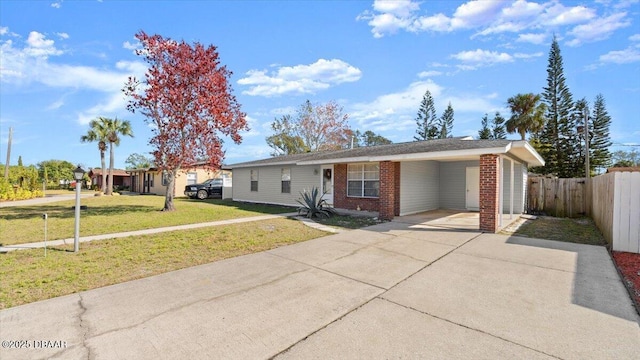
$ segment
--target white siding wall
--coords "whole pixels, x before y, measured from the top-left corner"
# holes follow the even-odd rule
[[[440,176],[439,171],[440,167],[438,162],[434,161],[418,161],[414,162],[402,162],[400,173],[400,215],[405,215],[439,208],[439,182]]]
[[[251,168],[239,168],[233,170],[233,200],[298,206],[296,199],[300,199],[300,192],[304,189],[310,189],[314,187],[320,187],[321,175],[320,166],[268,166]],[[281,193],[281,168],[288,167],[291,169],[291,193]],[[250,191],[250,170],[258,170],[258,191],[254,192]],[[313,173],[315,169],[317,174]]]
[[[524,203],[524,196],[523,192],[526,185],[526,173],[523,173],[523,167],[526,167],[514,161],[514,201],[513,214],[519,214],[523,213]],[[504,189],[503,194],[503,210],[505,214],[508,214],[510,210],[510,191],[511,161],[505,157],[504,162],[503,185]]]
[[[440,202],[439,207],[443,209],[450,209],[465,210],[466,204],[466,167],[479,166],[479,160],[473,161],[445,162],[440,162],[440,186],[439,190],[440,198]]]

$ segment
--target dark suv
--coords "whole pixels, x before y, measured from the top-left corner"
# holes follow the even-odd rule
[[[202,200],[211,197],[218,197],[222,198],[223,179],[209,179],[204,182],[200,184],[187,185],[185,188],[184,194],[191,198],[196,198]]]

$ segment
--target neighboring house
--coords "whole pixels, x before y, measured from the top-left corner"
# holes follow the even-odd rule
[[[127,170],[132,185],[130,191],[142,194],[166,195],[167,178],[163,172],[153,166],[148,168],[136,169]],[[175,180],[175,191],[174,196],[179,197],[184,196],[184,190],[186,185],[201,183],[210,178],[231,178],[231,172],[224,170],[214,170],[208,169],[201,165],[196,165],[191,168],[186,168],[179,171]]]
[[[117,169],[113,169],[113,184],[114,188],[127,188],[131,186],[131,180],[129,174],[126,170]],[[89,170],[88,175],[91,180],[91,184],[98,189],[102,189],[102,169],[95,168]],[[107,167],[105,180],[108,185],[109,171]]]
[[[544,162],[540,155],[525,141],[499,140],[474,140],[470,137],[453,138],[412,142],[342,150],[297,154],[235,164],[224,167],[233,170],[233,199],[239,201],[257,202],[287,205],[296,205],[301,191],[317,187],[326,194],[325,199],[337,208],[377,211],[381,219],[391,219],[395,216],[412,214],[435,209],[450,209],[480,211],[480,230],[495,232],[499,229],[499,212],[523,213],[525,209],[527,168],[531,166],[543,166]]]

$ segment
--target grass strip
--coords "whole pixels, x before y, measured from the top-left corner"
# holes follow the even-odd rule
[[[72,245],[50,249],[45,258],[43,249],[16,251],[0,255],[0,309],[6,308],[150,276],[188,267],[274,248],[288,244],[300,242],[326,235],[326,233],[309,227],[296,220],[281,218],[277,219],[191,230],[83,243],[79,253],[72,253]]]
[[[81,211],[80,224],[80,235],[84,236],[104,234],[189,224],[280,213],[293,212],[294,208],[288,207],[236,202],[228,200],[211,199],[203,201],[180,198],[175,199],[176,211],[163,213],[164,196],[106,196],[81,199],[81,205],[88,208]],[[44,221],[41,214],[47,213],[47,240],[70,238],[74,236],[75,213],[73,207],[76,203],[71,200],[39,205],[0,208],[0,245],[10,245],[42,241],[44,237]]]

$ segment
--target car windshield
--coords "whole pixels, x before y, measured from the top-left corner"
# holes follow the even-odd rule
[[[219,185],[223,185],[223,180],[221,179],[209,179],[205,181],[204,184]]]

